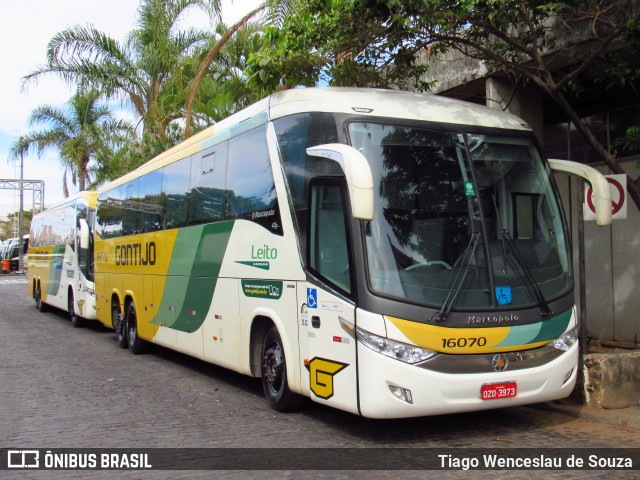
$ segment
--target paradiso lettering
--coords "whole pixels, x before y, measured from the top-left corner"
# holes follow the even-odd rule
[[[155,242],[146,242],[145,244],[139,243],[120,245],[116,246],[115,251],[115,264],[121,266],[151,265],[155,265],[156,261],[156,247]]]

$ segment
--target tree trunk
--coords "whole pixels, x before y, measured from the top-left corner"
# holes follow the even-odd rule
[[[197,73],[187,93],[187,97],[185,103],[185,130],[184,139],[191,137],[191,129],[192,117],[191,113],[193,102],[198,91],[202,80],[207,70],[220,50],[236,32],[248,23],[251,19],[266,7],[262,5],[257,8],[246,15],[235,24],[227,30],[221,38],[207,53],[199,68]]]
[[[627,191],[629,196],[640,212],[640,177],[634,180],[625,172],[616,159],[598,140],[572,107],[564,96],[560,91],[549,89],[548,92],[561,108],[580,133],[601,158],[614,174],[623,174],[627,176]]]

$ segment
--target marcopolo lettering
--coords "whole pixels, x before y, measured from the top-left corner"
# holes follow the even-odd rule
[[[155,265],[156,261],[156,247],[155,242],[146,242],[145,244],[139,243],[120,245],[116,246],[115,253],[115,264],[121,266]]]
[[[468,318],[467,324],[491,324],[514,323],[519,322],[519,316],[514,314],[507,314],[505,315],[469,315]]]

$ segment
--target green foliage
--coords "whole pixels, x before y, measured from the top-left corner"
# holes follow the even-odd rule
[[[584,70],[589,69],[593,72],[592,78],[598,79],[597,73],[602,72],[620,84],[635,84],[638,79],[638,68],[634,63],[638,46],[638,12],[629,1],[606,2],[594,0],[562,2],[499,0],[342,0],[311,0],[284,19],[281,28],[267,27],[264,48],[251,58],[248,72],[252,81],[260,85],[285,88],[297,85],[312,85],[319,82],[336,85],[372,86],[426,89],[430,86],[421,81],[426,66],[416,63],[419,53],[425,51],[434,56],[452,48],[484,62],[491,72],[497,72],[536,81],[541,88],[553,90],[574,87]],[[559,62],[569,66],[563,76],[551,82],[544,76],[556,68]],[[591,41],[594,50],[585,52],[579,45]]]
[[[620,149],[622,152],[629,151],[633,151],[637,152],[640,148],[640,126],[632,126],[627,129],[624,137],[618,138],[614,143],[614,148]],[[636,163],[636,167],[640,169],[640,159]]]
[[[421,90],[429,87],[419,79],[427,67],[416,63],[416,56],[419,50],[403,37],[405,21],[391,27],[376,8],[367,8],[360,0],[333,1],[329,0],[311,0],[293,11],[284,19],[280,28],[266,27],[263,48],[250,58],[247,73],[252,83],[269,89],[288,88],[298,85],[312,86],[321,83],[337,86],[363,86],[387,88],[406,88],[417,85]]]
[[[123,175],[181,141],[184,137],[183,110],[188,89],[206,52],[224,34],[226,27],[220,23],[216,31],[181,28],[180,19],[188,10],[199,10],[212,17],[220,15],[220,0],[141,0],[136,26],[129,34],[125,42],[118,41],[89,25],[69,28],[54,35],[48,46],[46,64],[24,78],[25,84],[36,83],[41,76],[53,74],[84,91],[92,90],[108,98],[118,98],[131,106],[142,128],[138,136],[131,126],[103,123],[92,132],[85,129],[83,135],[64,131],[62,116],[51,107],[49,111],[34,112],[34,116],[56,118],[58,126],[46,135],[26,137],[28,148],[36,149],[39,155],[44,149],[53,148],[60,150],[63,165],[69,172],[74,183],[89,181],[91,189]],[[263,90],[247,87],[243,72],[249,52],[257,49],[259,29],[248,24],[223,48],[217,61],[211,65],[196,102],[194,111],[197,119],[197,129],[206,127],[263,96]],[[16,154],[26,148],[16,145]],[[66,171],[63,183],[66,190]]]
[[[261,47],[261,29],[257,24],[248,23],[237,31],[223,46],[216,57],[209,67],[200,85],[198,97],[194,101],[192,113],[196,131],[223,119],[249,105],[259,100],[270,93],[260,88],[253,88],[249,86],[244,72],[247,66],[247,58]],[[190,60],[189,68],[196,71],[208,48],[204,48],[201,53]],[[227,28],[224,24],[219,24],[216,30],[217,34],[210,42],[210,46],[224,34]]]
[[[181,72],[178,66],[210,37],[210,32],[179,28],[179,22],[186,11],[199,9],[210,15],[220,7],[217,0],[142,0],[138,10],[137,27],[129,34],[127,42],[121,43],[89,25],[70,28],[56,34],[48,44],[47,64],[25,77],[25,83],[36,82],[42,75],[53,74],[73,85],[90,86],[108,97],[115,97],[129,103],[140,118],[145,133],[157,137],[164,143],[170,123],[181,117],[179,97],[176,90],[181,84],[181,80],[176,78]]]
[[[637,53],[640,49],[640,9],[634,0],[579,0],[571,2],[492,0],[311,0],[284,20],[281,29],[267,28],[263,49],[251,58],[248,71],[252,82],[271,88],[322,83],[337,85],[370,86],[424,90],[429,87],[422,76],[431,58],[452,51],[483,63],[490,75],[509,76],[515,85],[533,83],[551,98],[613,171],[624,173],[614,156],[600,143],[571,105],[571,97],[581,92],[585,85],[601,84],[606,88],[619,85],[635,87],[640,79]],[[631,197],[640,209],[640,179],[628,182]],[[424,55],[422,64],[417,62],[420,55]]]
[[[19,216],[19,211],[7,214],[7,221],[0,220],[0,241],[15,237],[16,235],[17,220]],[[30,230],[31,221],[33,216],[33,210],[28,210],[23,212],[23,220],[22,231],[23,235],[27,235]]]

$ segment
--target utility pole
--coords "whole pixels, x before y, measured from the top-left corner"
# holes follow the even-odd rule
[[[19,219],[18,223],[19,239],[19,257],[18,270],[23,271],[24,260],[23,259],[24,252],[23,251],[23,233],[22,235],[23,227],[23,211],[24,203],[23,205],[24,197],[23,199],[24,189],[23,181],[24,179],[24,164],[23,157],[24,153],[22,147],[23,138],[21,137],[20,141],[21,145],[20,162],[20,196]]]

